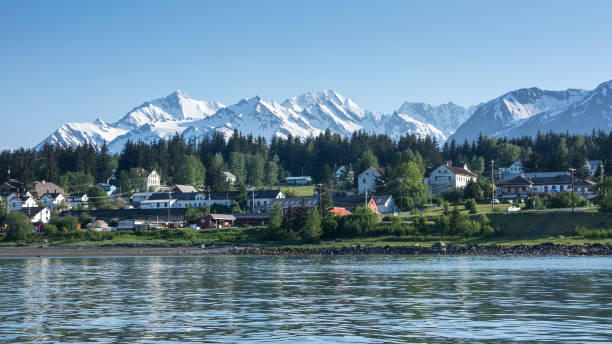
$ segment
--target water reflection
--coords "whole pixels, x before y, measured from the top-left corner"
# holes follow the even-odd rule
[[[28,259],[0,260],[0,342],[213,342],[274,341],[285,339],[296,342],[449,342],[499,341],[607,342],[612,334],[612,257],[406,257],[402,256],[282,257],[215,256],[192,258],[118,258]]]

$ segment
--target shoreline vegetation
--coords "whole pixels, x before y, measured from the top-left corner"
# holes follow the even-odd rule
[[[321,239],[306,241],[272,224],[267,227],[191,229],[151,230],[116,232],[100,232],[80,230],[32,233],[19,240],[10,239],[6,233],[0,233],[0,257],[141,256],[195,256],[218,254],[286,255],[303,254],[327,255],[348,254],[425,254],[538,255],[612,255],[612,231],[608,229],[612,220],[612,214],[592,211],[571,212],[526,212],[517,214],[497,213],[470,215],[464,210],[460,213],[455,208],[447,221],[439,222],[437,214],[421,214],[403,217],[379,218],[369,213],[363,214],[368,221],[356,221],[356,214],[333,226],[322,226]],[[482,230],[491,227],[491,232]]]

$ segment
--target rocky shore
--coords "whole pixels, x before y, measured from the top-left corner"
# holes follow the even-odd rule
[[[127,257],[150,256],[154,257],[173,256],[243,255],[370,255],[375,254],[386,255],[507,255],[604,256],[612,256],[612,243],[603,244],[595,243],[579,245],[568,245],[548,243],[533,245],[524,244],[511,246],[505,245],[483,245],[473,244],[469,245],[445,244],[440,242],[431,246],[363,246],[359,245],[339,247],[268,247],[244,246],[154,246],[81,247],[43,246],[22,246],[0,247],[0,258],[37,257]]]
[[[440,242],[428,247],[416,245],[410,246],[361,246],[361,245],[341,247],[299,248],[244,248],[240,250],[229,250],[225,254],[248,255],[359,255],[378,254],[425,255],[543,255],[580,256],[601,256],[612,255],[612,244],[601,244],[597,243],[578,245],[568,245],[549,243],[545,243],[534,245],[521,244],[512,246],[500,245],[480,245],[476,244],[466,245],[453,244],[449,245]]]

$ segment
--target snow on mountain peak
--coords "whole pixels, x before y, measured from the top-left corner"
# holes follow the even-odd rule
[[[133,109],[115,124],[120,127],[126,129],[134,129],[151,122],[164,121],[201,119],[211,115],[225,106],[220,103],[194,100],[180,91],[176,91],[165,97],[156,99],[152,101],[143,103],[143,104]]]

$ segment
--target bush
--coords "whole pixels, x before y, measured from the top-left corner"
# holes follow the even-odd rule
[[[447,201],[452,203],[456,203],[460,201],[464,198],[464,190],[460,188],[450,188],[442,193],[442,197]]]
[[[33,226],[30,220],[26,215],[21,212],[17,211],[13,211],[7,216],[6,221],[8,227],[8,231],[5,239],[9,241],[25,241],[32,232]]]
[[[558,193],[550,199],[550,208],[568,208],[572,206],[572,192],[568,191]],[[586,200],[576,193],[574,193],[574,203],[576,207],[581,207],[587,204]]]
[[[578,236],[585,238],[599,239],[612,238],[612,229],[589,229],[583,226],[579,226],[575,228],[575,234]]]
[[[465,209],[469,211],[470,214],[476,214],[477,212],[477,205],[475,200],[473,199],[467,199],[465,203]]]

